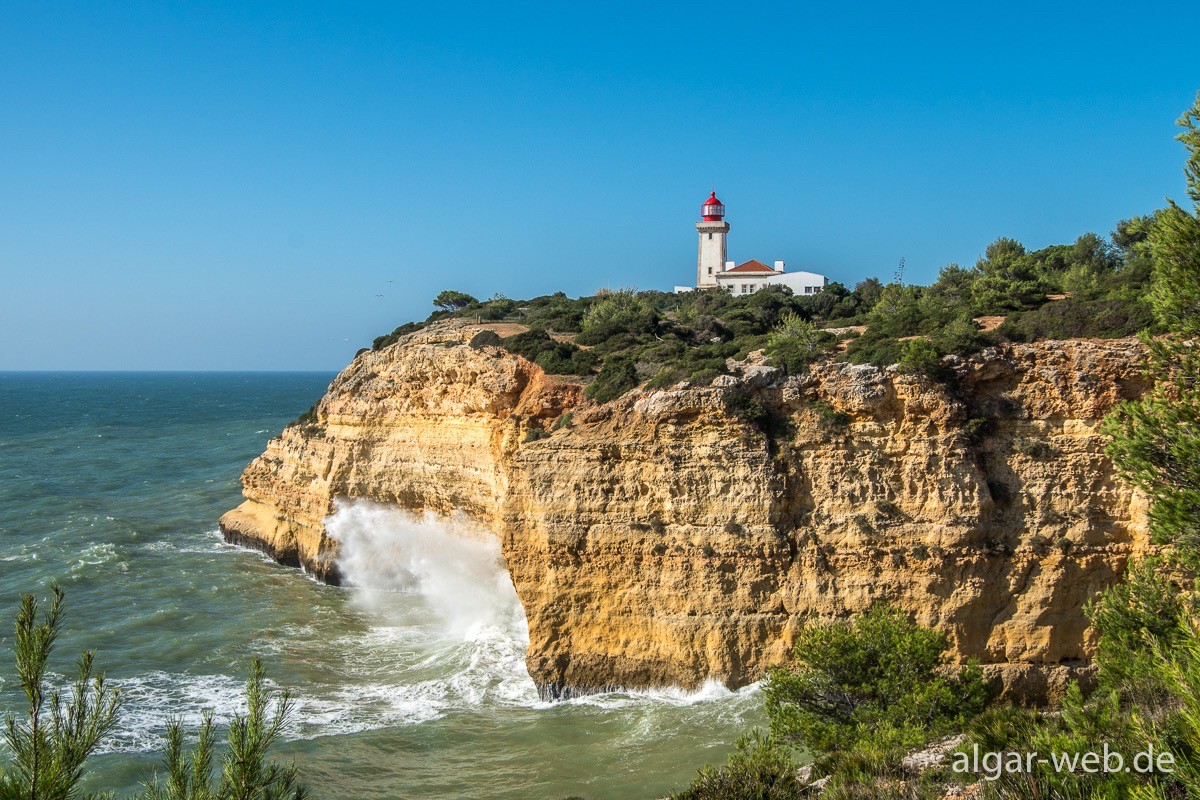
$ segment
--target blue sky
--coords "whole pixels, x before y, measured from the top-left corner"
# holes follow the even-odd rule
[[[337,369],[373,337],[431,311],[430,300],[443,287],[519,298],[547,293],[589,294],[601,287],[665,288],[694,279],[697,207],[714,181],[731,221],[730,258],[785,261],[850,284],[870,275],[890,277],[903,256],[912,282],[927,282],[948,262],[972,263],[990,240],[1005,234],[1034,247],[1071,240],[1185,196],[1174,121],[1200,90],[1193,35],[1200,26],[1200,4],[756,4],[606,4],[0,3],[0,369]]]

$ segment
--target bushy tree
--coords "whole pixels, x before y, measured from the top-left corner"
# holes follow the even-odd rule
[[[877,277],[870,277],[856,284],[852,295],[856,301],[856,310],[860,313],[869,313],[874,307],[880,298],[884,286]]]
[[[938,318],[948,315],[961,315],[963,311],[972,307],[972,289],[978,273],[972,270],[961,267],[957,264],[950,264],[940,270],[938,278],[922,295],[920,303],[922,312],[926,318]]]
[[[770,669],[764,692],[773,735],[819,754],[848,750],[868,741],[874,746],[908,746],[918,744],[981,711],[987,701],[987,690],[977,666],[967,665],[950,674],[943,669],[948,640],[943,633],[917,625],[895,608],[879,605],[849,622],[807,625],[800,631],[793,651],[794,665]]]
[[[924,317],[920,302],[922,293],[922,287],[892,283],[884,287],[868,318],[868,325],[877,332],[886,336],[899,337],[914,335],[920,332]]]
[[[1046,287],[1040,278],[1037,261],[1030,257],[1023,245],[1013,239],[1002,237],[987,246],[984,256],[975,264],[978,275],[972,287],[972,295],[976,312],[980,314],[999,314],[1028,307],[1044,299]]]
[[[433,304],[435,307],[444,311],[457,311],[479,302],[475,297],[463,292],[452,290],[443,290],[434,299]]]

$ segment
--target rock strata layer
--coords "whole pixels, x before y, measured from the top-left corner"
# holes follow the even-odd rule
[[[783,661],[803,620],[845,618],[886,600],[949,635],[956,659],[976,658],[1013,698],[1037,701],[1056,698],[1069,678],[1086,675],[1096,640],[1083,612],[1087,600],[1119,579],[1130,557],[1148,549],[1143,498],[1117,479],[1098,427],[1115,403],[1141,393],[1141,346],[1133,340],[1089,340],[1007,345],[954,364],[955,378],[947,383],[885,369],[826,361],[802,377],[785,378],[769,366],[747,366],[709,386],[637,391],[602,406],[583,400],[582,387],[545,374],[472,326],[441,323],[377,352],[363,352],[334,380],[309,421],[288,427],[243,474],[245,502],[220,519],[225,536],[337,582],[336,545],[323,526],[338,498],[362,498],[440,514],[465,513],[495,533],[529,622],[528,670],[545,696],[558,697],[610,687],[697,686],[710,676],[736,687],[759,679],[766,667]]]

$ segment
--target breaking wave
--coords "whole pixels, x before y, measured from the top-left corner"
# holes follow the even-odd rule
[[[345,581],[355,592],[355,601],[393,624],[376,628],[359,645],[393,660],[397,651],[416,655],[409,675],[430,677],[409,686],[412,696],[425,698],[441,712],[452,706],[479,707],[488,697],[500,702],[530,704],[537,701],[536,689],[524,665],[524,652],[529,640],[526,619],[494,537],[466,524],[425,515],[421,516],[361,500],[339,503],[336,513],[326,521],[328,532],[339,542],[338,566]]]
[[[494,537],[466,523],[411,513],[366,501],[342,501],[325,523],[330,535],[338,541],[338,565],[349,593],[339,634],[326,639],[330,627],[315,619],[260,635],[255,648],[268,664],[286,661],[323,665],[300,685],[279,676],[279,685],[293,684],[295,712],[287,736],[302,739],[426,723],[456,713],[487,709],[559,714],[572,706],[631,716],[633,728],[649,736],[670,735],[659,727],[654,710],[705,705],[714,721],[741,714],[756,704],[757,685],[733,691],[712,679],[693,692],[675,688],[597,693],[557,702],[541,701],[523,660],[529,640],[526,618]],[[191,729],[207,709],[221,725],[243,710],[243,677],[155,672],[119,681],[125,702],[120,733],[105,749],[119,751],[161,750],[167,721],[177,713]],[[203,543],[152,548],[215,553],[228,547],[215,536]]]

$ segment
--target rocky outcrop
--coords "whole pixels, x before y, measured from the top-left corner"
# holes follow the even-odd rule
[[[224,534],[337,581],[336,546],[323,529],[335,498],[360,497],[443,514],[463,511],[496,533],[530,626],[529,671],[545,695],[556,696],[614,686],[697,685],[712,675],[734,686],[758,680],[764,668],[783,659],[803,620],[842,618],[886,600],[949,634],[958,658],[977,658],[1013,696],[1037,700],[1058,695],[1066,680],[1085,671],[1095,641],[1082,609],[1095,593],[1119,579],[1129,557],[1147,548],[1144,501],[1116,477],[1097,426],[1114,403],[1141,393],[1140,344],[1130,340],[1067,341],[1005,346],[956,364],[952,386],[888,369],[825,362],[798,379],[758,365],[708,387],[640,390],[598,407],[582,399],[581,387],[546,375],[471,326],[438,325],[377,352],[363,352],[333,382],[310,423],[290,426],[245,470],[244,503],[221,518]]]

